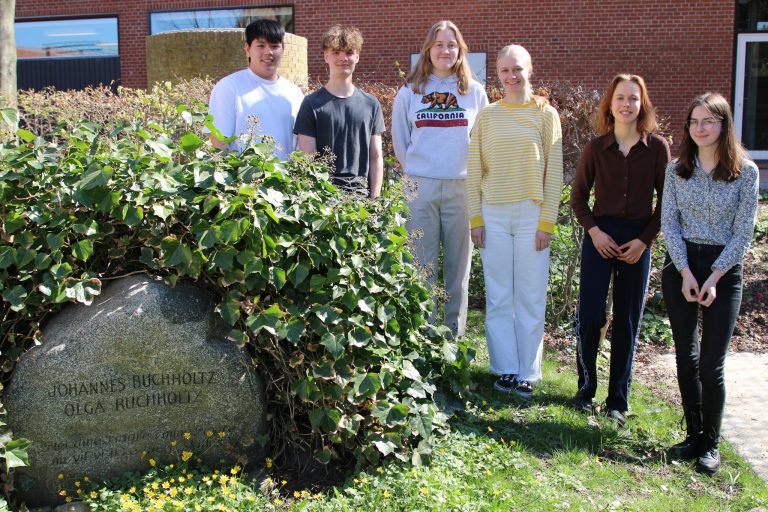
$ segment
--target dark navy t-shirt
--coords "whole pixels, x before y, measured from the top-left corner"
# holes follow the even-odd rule
[[[305,97],[298,112],[294,129],[294,133],[316,138],[316,149],[323,154],[328,147],[335,156],[335,171],[332,178],[335,185],[348,189],[368,190],[369,154],[371,135],[381,134],[385,128],[381,106],[375,97],[356,88],[350,97],[344,98],[334,96],[323,87],[315,92]]]

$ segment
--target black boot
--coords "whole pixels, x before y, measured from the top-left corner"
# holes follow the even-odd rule
[[[703,431],[701,440],[702,446],[702,450],[695,467],[696,471],[709,475],[714,475],[719,470],[721,463],[719,448],[720,430],[722,418],[721,413],[704,412],[702,418],[702,423]]]
[[[702,441],[702,424],[701,409],[684,407],[684,417],[686,425],[687,436],[685,440],[670,447],[668,454],[671,459],[675,459],[690,460],[698,458],[702,452],[701,439]]]

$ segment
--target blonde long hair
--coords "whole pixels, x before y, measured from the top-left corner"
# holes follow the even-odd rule
[[[408,74],[406,79],[415,93],[424,93],[426,84],[433,71],[433,66],[430,56],[430,51],[436,40],[438,32],[442,30],[451,30],[455,35],[459,50],[459,54],[456,62],[450,71],[457,79],[458,90],[461,95],[468,92],[472,74],[467,59],[468,48],[461,33],[454,23],[447,20],[436,22],[430,29],[420,52],[418,61]]]

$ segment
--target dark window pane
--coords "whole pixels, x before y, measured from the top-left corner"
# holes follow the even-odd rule
[[[21,22],[15,22],[17,55],[19,59],[30,58],[91,57],[114,57],[119,55],[117,22],[117,18],[91,18],[87,19],[54,20]]]
[[[156,34],[168,31],[219,28],[243,28],[253,21],[263,18],[273,19],[277,21],[290,33],[293,29],[293,16],[292,7],[265,7],[258,8],[219,9],[155,12],[150,13],[150,34]]]
[[[737,32],[755,32],[768,31],[768,0],[738,0],[737,23]]]

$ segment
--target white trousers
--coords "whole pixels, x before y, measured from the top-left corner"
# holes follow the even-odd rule
[[[497,206],[483,203],[482,210],[485,227],[485,248],[481,250],[486,290],[486,336],[490,358],[490,371],[499,374],[516,374],[520,380],[540,380],[549,264],[549,248],[538,252],[535,247],[535,236],[538,226],[540,207],[530,199]]]
[[[457,335],[463,335],[466,327],[468,296],[468,284],[472,249],[466,198],[466,184],[464,179],[437,179],[413,176],[408,176],[406,183],[406,195],[411,214],[407,227],[409,233],[413,234],[412,249],[418,263],[426,272],[428,286],[433,287],[438,274],[438,258],[440,245],[443,245],[443,264],[444,288],[448,297],[444,308],[445,324]],[[437,312],[437,302],[435,302],[429,321],[435,323]]]

